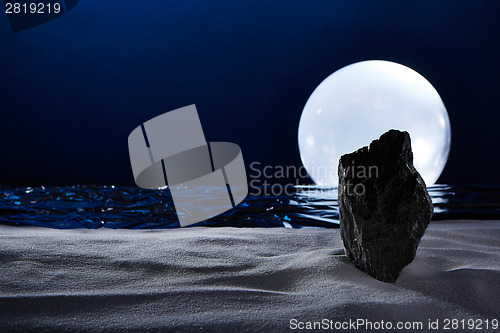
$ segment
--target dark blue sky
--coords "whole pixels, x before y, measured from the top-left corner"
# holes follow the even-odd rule
[[[411,67],[426,77],[438,90],[448,110],[452,126],[452,147],[449,161],[439,183],[500,183],[498,144],[500,140],[498,99],[500,91],[500,3],[494,0],[402,1],[233,1],[117,1],[81,0],[72,11],[50,22],[22,32],[12,33],[6,14],[0,14],[0,84],[0,110],[2,114],[0,184],[22,185],[51,184],[134,184],[126,145],[128,133],[141,123],[164,112],[190,104],[197,105],[207,140],[236,142],[240,145],[246,162],[258,161],[274,165],[300,165],[297,138],[298,123],[302,109],[311,93],[322,80],[339,68],[361,60],[378,59],[395,61]]]

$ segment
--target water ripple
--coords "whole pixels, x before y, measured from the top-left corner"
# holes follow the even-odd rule
[[[71,228],[175,228],[179,227],[174,205],[168,189],[154,190],[146,190],[134,187],[95,186],[42,187],[0,187],[0,223],[11,225],[32,225],[64,229]],[[249,196],[235,209],[196,225],[246,227],[338,227],[339,220],[336,188],[322,188],[314,186],[302,186],[294,188],[296,192],[292,195],[270,196],[272,195]],[[457,219],[500,219],[500,186],[463,186],[437,185],[428,188],[434,204],[434,220]]]

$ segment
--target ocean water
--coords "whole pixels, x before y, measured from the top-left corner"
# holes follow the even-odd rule
[[[93,186],[49,187],[4,187],[0,188],[0,224],[23,226],[30,225],[64,229],[73,228],[130,228],[134,229],[151,228],[178,228],[179,224],[173,202],[168,189],[158,190],[146,190],[135,187]],[[339,227],[339,220],[336,188],[321,188],[313,186],[295,187],[293,194],[276,196],[272,195],[249,196],[235,208],[223,214],[192,226],[268,227],[302,228],[306,227],[335,228]],[[483,219],[500,219],[500,186],[487,186],[483,185],[467,186],[436,185],[428,188],[434,205],[434,213],[433,220],[462,219],[478,220]]]

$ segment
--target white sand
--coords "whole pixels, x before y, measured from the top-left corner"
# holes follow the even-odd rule
[[[172,230],[58,230],[30,227],[0,227],[0,330],[35,331],[139,330],[240,332],[245,331],[267,332],[290,331],[290,319],[295,318],[302,321],[365,319],[372,321],[422,321],[425,328],[429,320],[460,319],[500,319],[500,221],[446,221],[431,223],[421,243],[415,261],[406,268],[395,285],[379,282],[354,267],[345,256],[338,229],[278,229],[192,228]]]

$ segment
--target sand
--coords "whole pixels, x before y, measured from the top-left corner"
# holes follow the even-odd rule
[[[0,226],[0,331],[110,331],[114,330],[139,331],[148,330],[183,332],[291,332],[296,326],[326,319],[331,325],[363,319],[372,323],[389,322],[393,325],[406,321],[422,323],[424,329],[411,331],[427,332],[429,321],[438,321],[439,331],[443,331],[446,319],[483,320],[483,331],[492,332],[500,330],[486,329],[485,320],[500,319],[500,221],[444,221],[432,222],[421,242],[415,261],[405,268],[397,282],[393,284],[379,282],[356,268],[345,256],[338,229],[252,229],[196,227],[172,230],[58,230],[33,227]],[[353,332],[376,331],[366,326],[358,326]],[[451,332],[469,330],[445,330]]]

